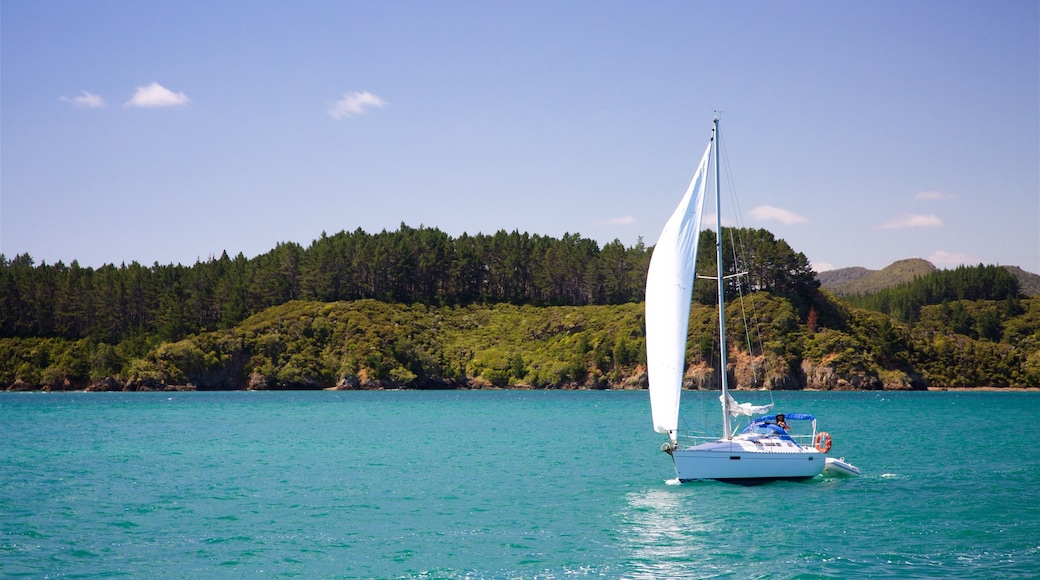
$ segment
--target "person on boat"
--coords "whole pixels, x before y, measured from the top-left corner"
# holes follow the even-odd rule
[[[776,424],[780,427],[784,429],[785,431],[789,430],[789,425],[786,423],[784,414],[776,414]]]

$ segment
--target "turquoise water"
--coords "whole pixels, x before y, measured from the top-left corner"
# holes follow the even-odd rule
[[[1038,393],[774,393],[780,411],[812,412],[835,438],[832,452],[863,468],[864,477],[742,487],[711,482],[676,485],[669,457],[657,451],[663,438],[652,431],[646,392],[389,391],[385,392],[0,393],[0,575],[7,577],[121,576],[157,578],[244,577],[607,578],[1037,577],[1040,573],[1040,453],[1031,438],[1040,403]],[[716,406],[717,394],[684,394],[691,409]]]

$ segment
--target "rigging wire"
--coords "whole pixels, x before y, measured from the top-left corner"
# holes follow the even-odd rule
[[[737,274],[735,284],[737,289],[741,318],[743,323],[746,346],[752,373],[752,386],[764,385],[769,392],[770,403],[775,404],[771,386],[765,379],[764,370],[756,360],[756,351],[766,364],[764,341],[762,337],[762,324],[755,301],[752,296],[755,292],[750,271]],[[727,197],[733,208],[735,227],[727,228],[735,273],[739,272],[742,266],[750,266],[748,247],[750,243],[744,236],[746,229],[743,222],[743,216],[737,194],[737,189],[725,142],[720,131],[714,135],[718,140],[720,153],[714,161],[722,164],[721,169],[725,172]],[[721,368],[718,334],[712,333],[712,345],[709,366],[715,370],[715,374],[727,371]],[[704,423],[694,418],[697,430],[692,427],[685,414],[680,412],[679,417],[687,432],[710,432]],[[720,217],[723,208],[716,206],[715,210]],[[718,240],[722,240],[722,231],[717,231],[716,235]],[[718,313],[714,317],[714,324],[718,325]],[[748,300],[745,300],[745,283],[747,287]],[[701,402],[706,405],[709,398]],[[757,341],[757,351],[753,343]],[[750,313],[751,324],[748,323]]]
[[[748,243],[743,236],[745,229],[743,221],[743,213],[740,207],[735,180],[730,163],[725,141],[720,134],[718,144],[723,153],[719,156],[725,158],[723,165],[726,174],[728,198],[734,209],[736,227],[729,228],[730,243],[733,263],[737,272],[741,270],[741,265],[750,266],[747,249]],[[760,369],[757,363],[751,335],[752,325],[748,325],[748,311],[756,332],[758,352],[764,355],[765,351],[761,331],[761,325],[754,299],[750,299],[750,309],[746,304],[743,280],[747,282],[747,289],[750,294],[753,290],[750,271],[737,278],[736,284],[747,349],[751,365],[753,386],[765,384],[764,376],[760,377]],[[771,385],[766,385],[770,395],[770,403],[774,403]],[[715,210],[721,212],[721,207]],[[716,234],[722,236],[721,231]]]

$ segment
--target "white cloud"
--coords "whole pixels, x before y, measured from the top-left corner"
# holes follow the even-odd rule
[[[82,89],[81,95],[74,97],[61,96],[60,100],[67,102],[77,107],[90,108],[99,108],[104,106],[105,104],[104,100],[99,96]]]
[[[609,225],[630,225],[636,222],[636,219],[632,216],[624,216],[622,217],[615,217],[602,221],[596,223],[596,225],[604,226]]]
[[[937,250],[930,255],[927,260],[938,266],[956,266],[968,264],[974,264],[982,261],[970,255]]]
[[[934,191],[925,191],[916,193],[913,200],[920,201],[931,201],[942,200],[955,199],[956,195],[952,194],[948,194],[932,190]]]
[[[703,212],[701,220],[701,229],[708,229],[715,230],[717,222],[717,214],[714,212]],[[722,218],[722,227],[740,227],[740,222],[724,215]]]
[[[832,264],[825,262],[811,262],[812,267],[814,271],[818,273],[836,269]]]
[[[153,81],[149,86],[138,87],[130,100],[125,103],[125,106],[131,107],[152,108],[178,106],[183,106],[191,101],[184,93],[175,93]]]
[[[924,227],[938,227],[942,225],[942,221],[939,217],[934,215],[900,214],[879,225],[880,229],[894,229]]]
[[[377,108],[381,109],[386,107],[387,103],[378,96],[366,91],[362,92],[353,92],[344,94],[342,98],[329,106],[328,111],[329,115],[334,119],[339,120],[366,113],[368,108]]]
[[[751,218],[762,221],[778,221],[786,225],[790,225],[800,223],[809,223],[809,218],[784,209],[767,205],[763,205],[754,208],[749,213]]]

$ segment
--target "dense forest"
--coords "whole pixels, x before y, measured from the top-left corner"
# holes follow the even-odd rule
[[[193,265],[108,265],[95,269],[60,263],[35,265],[30,255],[19,255],[9,261],[0,254],[0,337],[60,337],[71,339],[89,337],[107,343],[145,335],[164,341],[176,341],[191,333],[232,327],[250,315],[292,300],[336,301],[370,299],[391,303],[459,306],[502,303],[541,306],[622,304],[642,301],[650,250],[641,243],[627,249],[617,240],[600,248],[596,241],[567,233],[561,239],[503,231],[490,235],[451,237],[437,229],[402,226],[396,231],[371,235],[360,230],[322,236],[306,248],[294,243],[279,244],[274,250],[252,259],[226,255]],[[733,257],[733,240],[739,237],[747,251],[729,267],[747,272],[753,289],[766,290],[796,299],[810,294],[817,286],[806,258],[764,230],[724,230],[724,246]],[[704,231],[700,264],[708,271],[715,266],[714,233]],[[715,299],[713,291],[701,291],[697,296],[707,304]]]
[[[505,231],[453,238],[436,229],[402,226],[395,232],[324,234],[307,248],[287,242],[256,258],[222,256],[192,265],[107,265],[96,269],[64,264],[35,264],[30,256],[0,257],[0,389],[332,388],[528,386],[540,388],[645,388],[645,352],[641,304],[650,249],[641,244],[627,248],[616,241],[601,248],[595,241],[568,234],[559,239]],[[734,319],[735,326],[753,326],[760,343],[736,348],[733,371],[741,388],[902,388],[1040,385],[1040,300],[1020,296],[1015,278],[1001,268],[982,266],[936,272],[883,292],[841,299],[822,291],[805,257],[765,230],[723,229],[726,270],[748,272],[731,292],[758,307],[751,322]],[[697,282],[691,314],[688,386],[712,388],[711,360],[719,346],[713,340],[714,282]],[[714,271],[714,233],[702,233],[700,270]]]
[[[306,248],[289,241],[256,258],[222,256],[192,265],[107,265],[95,270],[76,264],[35,264],[29,255],[20,255],[9,261],[0,256],[0,337],[90,337],[103,342],[118,342],[133,336],[150,335],[164,341],[176,341],[191,333],[232,327],[250,315],[292,300],[334,301],[372,299],[390,303],[452,305],[511,303],[541,305],[619,304],[641,300],[649,252],[642,244],[627,249],[618,241],[600,248],[595,241],[569,234],[560,239],[503,231],[490,235],[451,237],[437,229],[402,226],[398,231],[369,234],[361,230],[322,236]]]
[[[922,307],[940,304],[946,309],[955,309],[965,301],[988,300],[1005,301],[1007,313],[1013,316],[1021,310],[1018,304],[1019,292],[1019,283],[1014,274],[1001,266],[986,266],[981,264],[976,267],[961,266],[952,270],[939,270],[906,283],[872,293],[846,296],[846,300],[852,305],[882,312],[900,321],[913,323],[920,320]],[[989,325],[988,337],[999,339],[998,321],[993,317]]]

